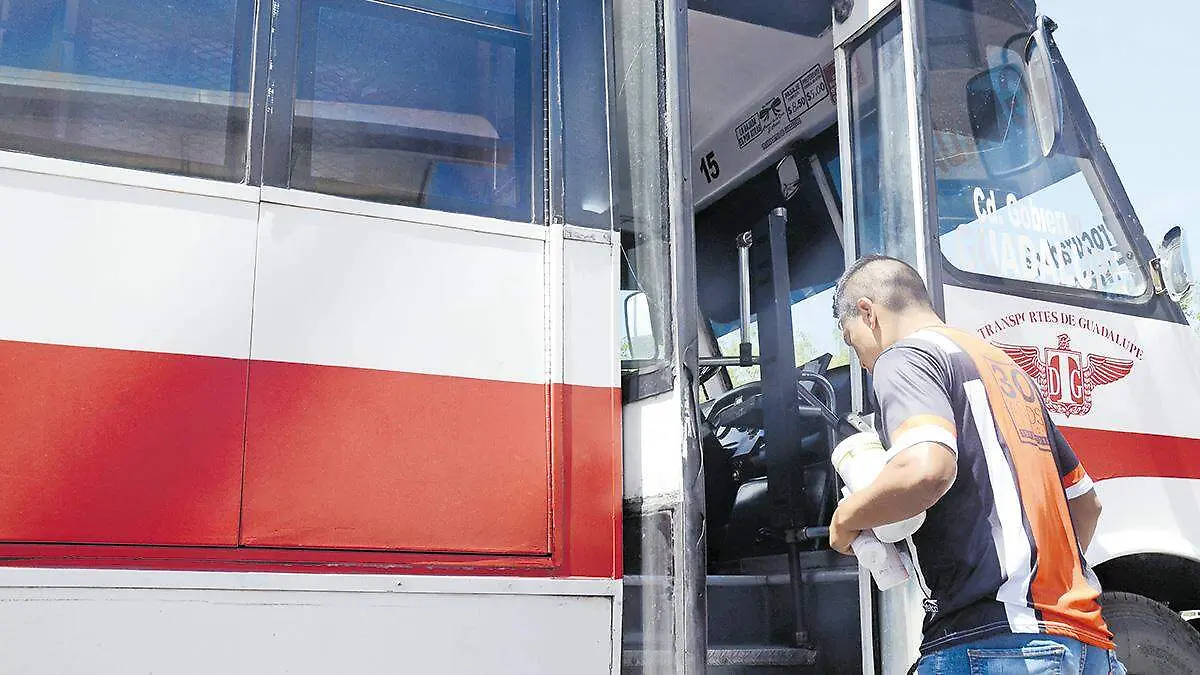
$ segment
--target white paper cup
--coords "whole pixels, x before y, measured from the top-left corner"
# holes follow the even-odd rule
[[[921,512],[915,516],[899,522],[884,525],[873,528],[873,531],[880,541],[887,543],[894,543],[902,541],[911,536],[922,526],[925,520],[926,516],[925,512]]]
[[[838,444],[831,456],[833,466],[851,492],[861,490],[874,481],[886,462],[886,452],[877,434],[873,432],[861,432],[848,437]]]
[[[877,434],[873,432],[860,432],[845,439],[836,447],[831,457],[833,465],[850,492],[861,490],[873,482],[886,464],[886,452]],[[873,528],[875,536],[883,543],[893,543],[901,541],[915,533],[923,524],[926,516],[923,512],[905,520]]]

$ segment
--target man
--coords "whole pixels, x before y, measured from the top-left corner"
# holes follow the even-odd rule
[[[910,538],[927,612],[917,673],[1007,673],[1021,658],[1020,673],[1124,673],[1097,601],[1100,585],[1082,556],[1094,533],[1101,507],[1087,474],[1050,418],[1032,380],[1003,352],[970,334],[947,327],[936,314],[919,274],[893,257],[869,256],[854,263],[838,281],[833,306],[845,339],[871,374],[889,461],[873,484],[845,499],[834,513],[830,535],[832,547],[847,555],[858,532],[927,512],[925,524]]]

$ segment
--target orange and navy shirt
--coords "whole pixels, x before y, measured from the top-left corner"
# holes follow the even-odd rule
[[[1048,415],[1035,382],[1001,350],[969,334],[948,328],[924,329],[900,341],[881,354],[871,375],[881,426],[892,456],[920,442],[938,442],[957,454],[957,477],[948,492],[927,511],[926,523],[912,536],[918,580],[927,596],[922,654],[1004,633],[1042,633],[1068,636],[1104,649],[1112,649],[1112,638],[1097,601],[1101,586],[1082,555],[1070,517],[1067,501],[1091,491],[1091,482],[1075,454]]]

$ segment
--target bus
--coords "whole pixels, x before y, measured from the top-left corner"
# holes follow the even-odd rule
[[[1160,243],[1148,240],[1055,41],[1056,26],[1032,0],[801,0],[783,4],[721,0],[206,0],[181,4],[121,0],[4,0],[0,5],[0,594],[5,673],[904,673],[915,660],[924,612],[917,582],[881,592],[853,559],[830,551],[826,537],[839,483],[828,458],[849,414],[872,415],[870,384],[830,316],[832,285],[849,262],[873,252],[911,261],[948,321],[1003,347],[1034,380],[1106,505],[1087,557],[1102,585],[1104,609],[1129,672],[1188,673],[1200,671],[1200,514],[1200,423],[1191,412],[1200,390],[1199,342],[1183,310],[1192,286],[1185,233],[1175,227]]]

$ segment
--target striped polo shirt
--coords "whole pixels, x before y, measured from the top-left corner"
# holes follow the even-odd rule
[[[912,536],[918,577],[927,598],[922,654],[1004,633],[1042,633],[1069,636],[1100,648],[1112,649],[1112,635],[1100,614],[1098,581],[1084,559],[1068,511],[1068,501],[1089,492],[1092,482],[1047,413],[1035,383],[1003,351],[970,334],[945,327],[920,330],[884,351],[876,362],[872,380],[883,432],[891,456],[917,443],[932,441],[946,446],[957,455],[957,477],[948,492],[928,510],[925,524]]]

